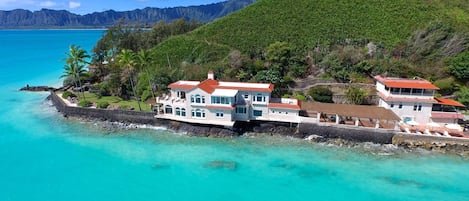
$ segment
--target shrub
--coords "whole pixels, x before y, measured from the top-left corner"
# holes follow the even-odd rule
[[[97,103],[97,108],[103,108],[104,109],[108,107],[109,105],[110,104],[106,101],[101,101]]]
[[[69,91],[65,91],[62,95],[62,98],[67,99],[69,97],[76,97],[76,95]]]
[[[350,87],[346,92],[346,97],[349,103],[359,105],[363,103],[367,95],[367,91],[363,89],[356,87]]]
[[[330,89],[323,87],[313,87],[308,91],[308,95],[310,95],[315,101],[327,103],[333,103],[332,97],[333,93]]]
[[[84,101],[80,101],[78,104],[78,106],[83,107],[89,107],[93,104],[89,101],[85,100]]]
[[[148,100],[151,96],[152,97],[151,91],[150,90],[147,90],[143,91],[143,92],[141,96],[141,100],[144,101]]]

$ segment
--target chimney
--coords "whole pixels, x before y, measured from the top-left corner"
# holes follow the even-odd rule
[[[210,70],[209,72],[208,70],[207,79],[215,80],[214,79],[214,72]]]

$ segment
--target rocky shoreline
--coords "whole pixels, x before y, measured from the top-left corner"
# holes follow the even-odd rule
[[[222,138],[232,138],[242,136],[257,134],[276,136],[291,137],[299,139],[306,139],[315,143],[328,143],[337,146],[355,147],[362,143],[372,142],[376,144],[387,145],[391,144],[396,146],[411,149],[420,149],[433,150],[442,153],[452,153],[462,155],[469,155],[469,139],[449,138],[430,136],[406,134],[390,130],[367,128],[324,125],[320,124],[302,123],[296,126],[289,125],[278,122],[265,122],[255,121],[236,124],[233,128],[226,128],[221,126],[209,125],[195,124],[155,118],[154,113],[148,112],[129,111],[121,110],[110,110],[91,108],[74,107],[68,106],[52,91],[49,97],[56,109],[66,117],[80,118],[90,122],[103,122],[102,127],[109,130],[118,129],[135,129],[149,127],[163,127],[172,131],[192,136]],[[402,140],[394,140],[397,135]]]

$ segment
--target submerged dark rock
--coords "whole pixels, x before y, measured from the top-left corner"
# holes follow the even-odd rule
[[[25,91],[40,92],[44,92],[57,90],[55,88],[47,86],[31,86],[27,85],[24,87],[20,88],[20,91]]]
[[[215,169],[223,169],[232,170],[236,170],[237,166],[237,163],[232,161],[226,161],[217,160],[209,162],[204,166],[207,167]]]

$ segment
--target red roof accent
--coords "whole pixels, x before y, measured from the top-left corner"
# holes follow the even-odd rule
[[[210,94],[216,89],[214,88],[218,88],[218,81],[210,79],[208,79],[202,82],[198,85],[197,86],[197,87]]]
[[[269,84],[269,88],[256,88],[240,87],[223,86],[216,86],[217,89],[231,89],[243,91],[251,91],[268,92],[272,92],[274,87],[274,85],[273,84]]]
[[[438,90],[439,88],[434,85],[430,82],[426,80],[422,79],[413,79],[393,78],[384,78],[379,75],[373,77],[378,81],[389,87],[396,88],[406,88],[427,89],[431,89]]]
[[[466,106],[456,101],[451,99],[441,98],[435,98],[435,100],[439,103],[437,104],[446,105],[460,107],[464,107]]]
[[[300,110],[300,105],[287,104],[279,103],[269,103],[268,107],[271,108],[276,108],[287,109],[291,109]]]
[[[399,97],[387,96],[381,92],[378,92],[378,96],[384,100],[386,101],[401,102],[409,102],[426,103],[437,103],[437,101],[433,99],[427,99],[417,98],[413,98]]]
[[[178,84],[176,81],[175,83],[173,83],[167,86],[170,88],[175,89],[184,89],[189,90],[194,89],[197,85],[182,84]]]
[[[432,118],[436,118],[449,119],[463,119],[464,117],[465,116],[460,113],[454,112],[432,112],[431,114]]]
[[[206,105],[206,108],[213,109],[220,109],[229,110],[233,110],[234,108],[234,107],[227,105],[229,106],[219,105]]]

